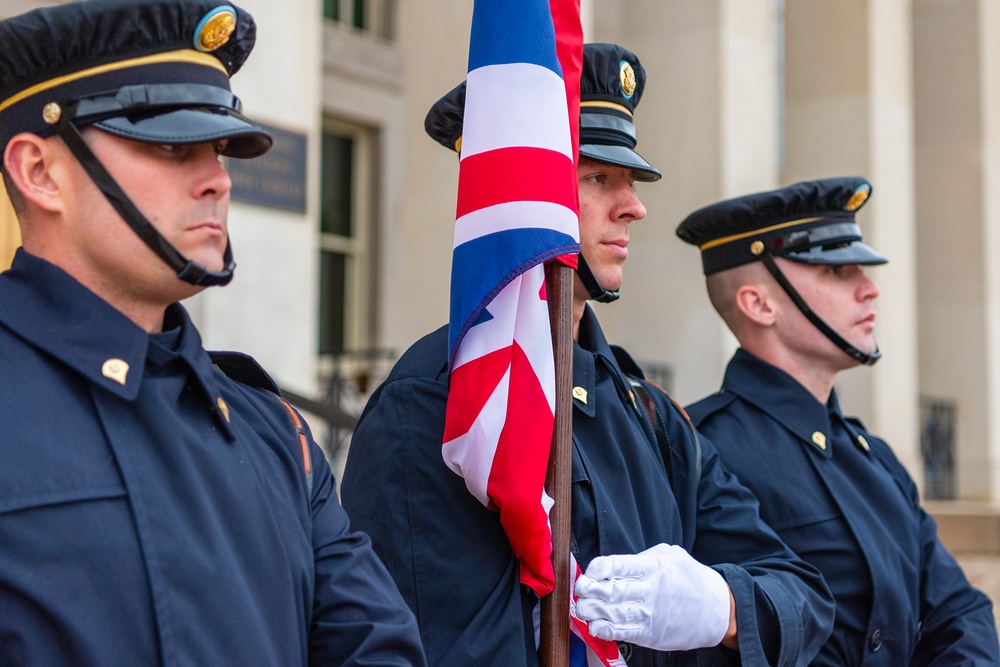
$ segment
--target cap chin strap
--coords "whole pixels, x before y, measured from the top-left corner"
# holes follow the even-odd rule
[[[578,256],[578,262],[577,273],[582,283],[587,290],[591,298],[601,303],[609,303],[618,299],[620,295],[618,290],[612,291],[608,291],[601,286],[593,274],[583,256],[582,251]]]
[[[770,253],[766,253],[760,258],[775,279],[807,319],[822,333],[841,350],[854,359],[864,365],[873,366],[883,355],[876,345],[876,350],[870,354],[861,351],[851,345],[820,318],[809,306],[788,280]]]
[[[183,256],[146,218],[124,192],[89,147],[74,124],[65,118],[56,124],[57,132],[92,180],[123,219],[152,251],[174,270],[179,279],[196,286],[220,286],[228,284],[232,279],[236,264],[233,259],[228,236],[223,258],[226,267],[220,271],[214,272]]]

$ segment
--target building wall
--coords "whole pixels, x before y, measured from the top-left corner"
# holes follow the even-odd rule
[[[859,217],[867,239],[892,260],[872,273],[882,287],[877,334],[885,356],[875,367],[851,370],[838,383],[846,407],[889,440],[916,478],[921,480],[919,399],[921,395],[950,400],[957,408],[958,496],[1000,502],[1000,360],[996,343],[1000,321],[1000,276],[992,259],[1000,249],[1000,140],[995,124],[1000,97],[999,7],[991,0],[625,0],[613,3],[583,0],[586,39],[619,42],[638,53],[650,76],[637,116],[639,151],[665,174],[661,182],[637,186],[650,214],[634,226],[622,300],[598,309],[610,338],[628,347],[640,361],[671,368],[673,393],[686,403],[716,389],[735,343],[708,304],[697,251],[676,239],[673,229],[687,213],[709,202],[806,179],[858,173],[873,181],[874,195]],[[397,1],[394,40],[365,37],[322,21],[320,0],[241,0],[260,23],[257,51],[232,83],[252,117],[308,137],[308,211],[297,215],[235,202],[231,229],[240,267],[234,284],[190,302],[210,347],[242,349],[255,355],[285,386],[307,392],[317,390],[318,145],[324,115],[370,128],[378,138],[369,345],[401,353],[412,341],[446,321],[458,157],[425,136],[422,119],[431,104],[465,76],[472,0]],[[44,3],[0,0],[0,17]],[[10,221],[0,212],[0,254],[12,233]]]
[[[277,3],[264,0],[244,0],[238,4],[253,15],[258,25],[256,48],[243,69],[233,77],[232,87],[243,102],[246,113],[256,120],[307,136],[309,150],[307,156],[307,211],[303,215],[233,201],[230,216],[230,232],[238,267],[234,281],[224,289],[206,291],[188,303],[200,327],[206,346],[212,349],[237,349],[251,354],[285,387],[309,393],[316,387],[317,287],[318,151],[320,125],[322,28],[320,0]]]

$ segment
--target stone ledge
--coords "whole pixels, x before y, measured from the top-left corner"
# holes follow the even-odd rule
[[[937,522],[939,536],[942,542],[954,554],[966,553],[991,554],[1000,555],[1000,505],[962,501],[928,501],[923,503],[923,507]]]

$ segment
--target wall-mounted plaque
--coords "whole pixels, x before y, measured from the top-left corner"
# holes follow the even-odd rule
[[[302,213],[306,212],[306,171],[307,135],[259,124],[272,135],[274,142],[270,150],[262,156],[251,159],[228,159],[227,167],[233,183],[231,195],[232,199],[263,206]]]

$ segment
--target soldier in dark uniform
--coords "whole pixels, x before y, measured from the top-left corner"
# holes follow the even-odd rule
[[[3,150],[3,177],[21,225],[23,243],[0,285],[0,665],[424,665],[416,622],[363,534],[352,531],[336,497],[329,466],[296,412],[282,402],[271,379],[247,356],[207,353],[180,299],[230,280],[234,267],[226,230],[230,183],[219,155],[244,158],[262,155],[272,144],[267,132],[245,119],[228,83],[254,44],[254,20],[242,10],[210,0],[94,0],[41,9],[0,22],[0,146]]]
[[[676,230],[681,239],[700,247],[711,301],[741,344],[728,366],[721,391],[687,408],[699,429],[713,440],[723,461],[759,498],[762,516],[797,553],[820,569],[837,600],[836,627],[814,664],[831,665],[1000,665],[996,631],[988,597],[971,587],[956,562],[937,539],[935,522],[920,508],[916,486],[887,444],[841,412],[833,382],[841,370],[874,362],[881,356],[874,338],[876,285],[862,269],[888,261],[864,242],[855,215],[872,190],[863,178],[835,178],[804,183],[718,203],[692,213]]]
[[[828,636],[833,610],[826,590],[816,571],[796,557],[759,518],[754,497],[723,468],[712,445],[703,439],[699,447],[687,420],[663,393],[645,383],[655,409],[644,408],[632,384],[638,372],[631,360],[608,344],[588,300],[613,301],[621,284],[630,225],[647,214],[633,189],[634,181],[656,181],[661,174],[635,152],[633,112],[643,92],[646,74],[634,54],[614,44],[584,45],[578,181],[581,206],[581,255],[574,295],[574,388],[572,524],[575,557],[587,574],[580,579],[578,612],[606,639],[632,638],[621,645],[629,665],[760,664],[804,664]],[[441,457],[447,393],[447,326],[413,344],[369,401],[354,435],[343,480],[342,499],[354,525],[366,531],[417,617],[429,662],[434,665],[537,666],[538,597],[519,581],[518,563],[496,514],[479,503]],[[449,148],[457,146],[462,132],[464,88],[460,85],[431,108],[426,125],[430,135]],[[648,612],[646,620],[630,630],[612,619],[607,588],[621,592],[626,571],[644,574],[645,588],[630,577],[644,599],[625,598]]]

